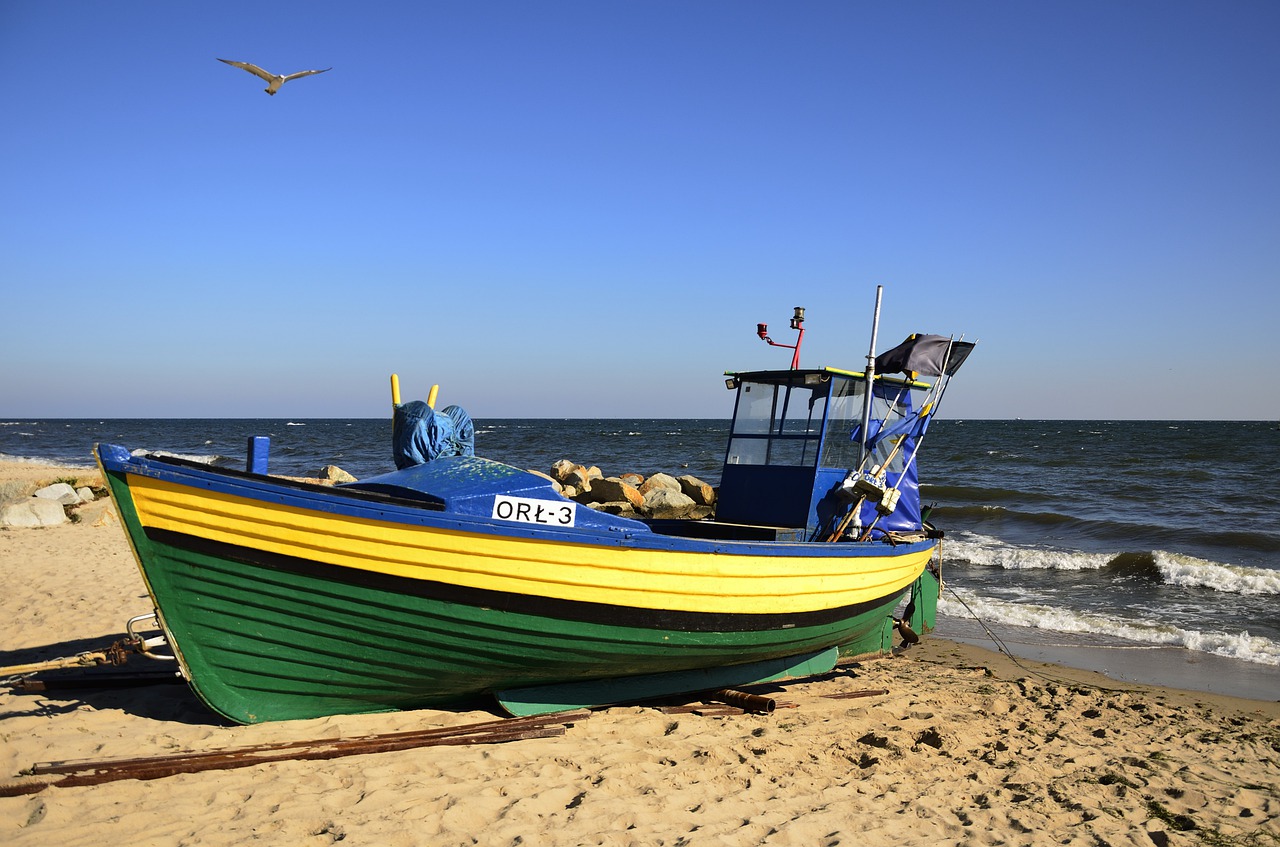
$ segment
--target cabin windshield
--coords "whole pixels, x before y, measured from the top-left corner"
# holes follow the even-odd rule
[[[825,440],[820,463],[822,467],[846,469],[856,467],[859,460],[860,445],[852,439],[861,422],[865,382],[841,378],[834,387],[830,402],[828,436]],[[876,411],[873,407],[873,416]]]
[[[815,385],[806,384],[802,378],[779,382],[744,381],[740,387],[737,408],[726,462],[733,464],[799,466],[815,466],[821,442],[823,421],[826,409],[829,384],[825,381]]]
[[[860,431],[866,381],[841,379],[834,388],[828,415],[827,435],[822,451],[820,467],[849,469],[859,466],[861,446]],[[878,381],[872,399],[870,417],[873,437],[883,424],[887,428],[911,415],[912,405],[910,386]],[[876,441],[868,467],[880,465],[894,453],[888,472],[899,473],[905,460],[905,450],[892,451],[897,439],[887,438]]]
[[[818,379],[812,373],[787,379],[763,381],[746,378],[741,382],[726,462],[732,464],[850,469],[859,465],[861,447],[859,438],[866,380],[828,373]],[[907,386],[878,382],[873,397],[871,413],[873,436],[882,422],[888,424],[901,420],[911,412],[910,390]],[[892,450],[891,438],[877,443],[872,464],[882,463]],[[890,471],[899,470],[904,451],[897,451]]]

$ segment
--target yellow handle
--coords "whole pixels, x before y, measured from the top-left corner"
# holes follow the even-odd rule
[[[390,377],[393,406],[399,406],[401,398],[399,384],[398,375],[393,373]]]
[[[434,408],[436,401],[439,387],[436,383],[430,390],[427,401],[427,405],[434,410]]]

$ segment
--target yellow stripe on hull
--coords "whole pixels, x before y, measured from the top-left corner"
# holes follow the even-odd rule
[[[834,557],[737,555],[726,553],[656,550],[538,540],[403,524],[293,507],[189,487],[131,474],[128,483],[142,526],[363,571],[492,591],[637,608],[728,614],[794,614],[855,605],[905,590],[923,570],[933,550],[887,556]]]

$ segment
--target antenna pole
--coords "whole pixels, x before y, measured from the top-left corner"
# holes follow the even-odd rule
[[[877,285],[870,346],[867,358],[867,367],[865,372],[866,382],[861,428],[861,451],[860,462],[865,463],[869,450],[869,429],[874,383],[876,350],[883,285]]]
[[[794,351],[790,367],[793,371],[799,369],[800,355],[800,348],[803,341],[804,333],[803,321],[805,308],[796,306],[789,326],[799,332],[795,345],[782,344],[772,340],[768,334],[767,324],[757,323],[757,336],[772,346],[783,347]]]

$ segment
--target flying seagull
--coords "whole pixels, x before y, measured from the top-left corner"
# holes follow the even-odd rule
[[[318,70],[306,70],[287,75],[281,75],[273,74],[257,66],[250,63],[221,59],[217,60],[249,72],[268,82],[268,87],[264,89],[267,94],[274,96],[284,83],[302,77],[325,72],[333,68],[329,68]]]

